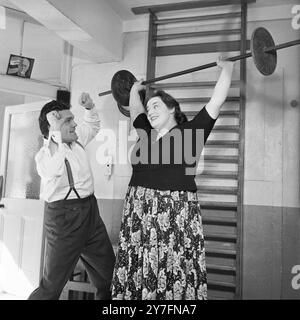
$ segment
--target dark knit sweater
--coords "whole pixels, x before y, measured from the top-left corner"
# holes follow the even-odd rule
[[[196,191],[195,176],[196,170],[203,147],[215,123],[216,119],[211,118],[204,107],[193,119],[182,124],[174,127],[162,137],[157,140],[157,131],[152,128],[147,118],[146,114],[142,113],[135,119],[133,125],[137,130],[139,138],[131,154],[131,160],[133,171],[129,186],[141,186],[159,190]]]

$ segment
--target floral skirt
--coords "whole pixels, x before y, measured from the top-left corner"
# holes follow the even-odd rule
[[[207,280],[203,231],[200,208],[196,193],[185,191],[162,191],[141,187],[129,186],[125,200],[122,219],[117,257],[112,282],[112,299],[117,300],[194,300],[207,299]]]

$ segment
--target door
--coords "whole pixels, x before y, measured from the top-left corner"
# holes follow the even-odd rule
[[[41,146],[43,142],[38,123],[38,117],[41,108],[47,101],[41,101],[22,105],[6,107],[5,113],[3,133],[0,173],[3,179],[0,207],[0,291],[26,298],[30,293],[38,284],[42,265],[43,247],[43,201],[39,200],[40,184],[40,179],[37,173],[34,158],[35,155]]]

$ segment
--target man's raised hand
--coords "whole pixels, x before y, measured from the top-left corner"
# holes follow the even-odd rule
[[[80,97],[79,102],[79,104],[85,108],[85,109],[90,110],[95,106],[93,102],[93,101],[88,93],[83,92]]]

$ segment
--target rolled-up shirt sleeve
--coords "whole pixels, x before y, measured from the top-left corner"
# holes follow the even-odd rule
[[[64,172],[65,148],[61,140],[61,133],[58,131],[54,131],[49,133],[49,138],[45,141],[44,145],[36,155],[35,158],[38,173],[42,179],[47,180],[51,180],[56,177],[62,176]],[[53,139],[58,145],[57,150],[52,155],[49,147],[50,139]]]
[[[85,110],[84,118],[82,123],[80,124],[76,130],[78,136],[78,140],[84,147],[96,136],[100,129],[100,120],[99,115],[96,109],[97,108],[94,108],[90,110]]]

